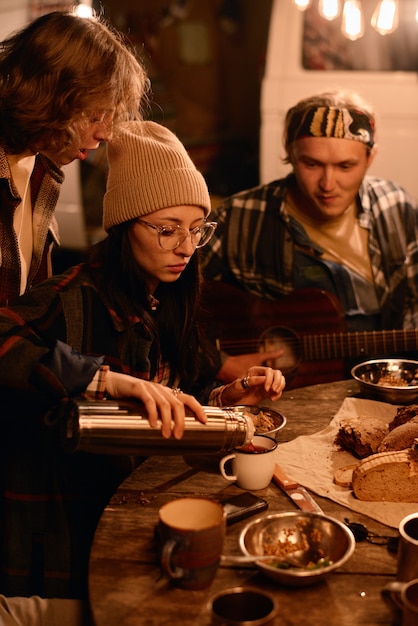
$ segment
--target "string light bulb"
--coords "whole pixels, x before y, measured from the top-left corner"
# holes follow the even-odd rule
[[[79,17],[88,18],[92,17],[93,13],[92,4],[92,0],[79,0],[79,4],[75,7],[75,12]]]
[[[339,15],[340,9],[340,0],[319,0],[318,7],[318,13],[325,19],[330,21],[334,19]]]
[[[398,27],[399,13],[399,9],[398,0],[381,0],[377,6],[374,12],[371,20],[371,24],[379,34],[384,35],[392,33]]]
[[[344,36],[353,41],[362,37],[364,33],[364,18],[361,3],[359,0],[345,0],[343,9],[341,29]]]
[[[311,0],[294,0],[294,3],[299,10],[304,11],[310,6],[311,2]]]
[[[379,34],[384,35],[392,33],[397,29],[399,21],[399,0],[380,0],[377,5],[371,20],[371,25]],[[364,20],[361,0],[344,0],[343,16],[341,29],[345,37],[354,40],[360,38],[364,33]],[[330,21],[336,18],[340,12],[341,0],[318,0],[318,13],[325,19]],[[293,0],[293,4],[301,11],[305,11],[311,4],[312,0]],[[417,23],[418,21],[418,8],[415,15]],[[79,0],[79,2],[87,2],[90,0]]]

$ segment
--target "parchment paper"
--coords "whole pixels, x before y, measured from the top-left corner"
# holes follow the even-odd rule
[[[376,417],[385,422],[391,421],[395,415],[398,407],[385,403],[365,399],[349,397],[345,399],[339,410],[325,429],[313,435],[307,436],[300,436],[288,443],[279,444],[276,452],[277,462],[291,478],[320,496],[328,498],[352,510],[366,515],[393,528],[398,528],[400,520],[410,513],[418,511],[418,503],[369,502],[357,500],[350,489],[337,486],[333,481],[334,472],[337,468],[359,462],[354,456],[347,452],[339,450],[334,442],[339,427],[340,419],[348,417],[365,416]]]

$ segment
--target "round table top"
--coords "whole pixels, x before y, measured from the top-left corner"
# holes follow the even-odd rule
[[[208,600],[223,588],[243,585],[266,589],[274,595],[280,609],[274,624],[314,626],[324,623],[341,626],[382,626],[391,624],[391,615],[381,596],[381,590],[386,583],[394,579],[396,570],[396,557],[383,546],[377,546],[366,541],[357,544],[354,554],[344,566],[320,585],[301,589],[280,587],[256,569],[244,567],[220,567],[211,587],[200,591],[186,591],[175,587],[161,575],[154,540],[154,530],[160,506],[173,499],[187,495],[221,499],[243,492],[234,484],[227,483],[218,472],[218,459],[159,456],[146,459],[119,488],[103,513],[96,532],[90,560],[89,583],[91,609],[96,626],[161,626],[166,625],[209,626],[211,622],[207,607]],[[336,413],[345,397],[358,394],[357,384],[353,379],[286,391],[280,400],[270,404],[287,417],[287,425],[279,434],[279,441],[289,441],[301,434],[312,434],[324,428]],[[387,534],[387,527],[365,516],[352,512],[331,500],[314,495],[325,513],[342,521],[346,518],[366,524],[370,531],[379,534]],[[272,482],[267,488],[256,493],[268,501],[268,513],[294,509],[294,503]],[[238,537],[248,520],[228,526],[223,554],[239,554]]]

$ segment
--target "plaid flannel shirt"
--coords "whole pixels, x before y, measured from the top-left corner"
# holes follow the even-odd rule
[[[275,300],[291,292],[294,288],[294,259],[296,246],[320,257],[322,251],[309,238],[302,226],[286,212],[284,199],[292,174],[286,178],[253,188],[227,198],[210,217],[219,224],[211,240],[200,252],[205,278],[223,280],[265,300]],[[418,326],[418,217],[417,202],[401,188],[392,182],[368,176],[362,181],[357,200],[359,225],[369,231],[368,247],[376,295],[382,314],[382,328],[414,328]]]
[[[79,394],[88,387],[90,393],[103,391],[103,379],[101,375],[107,368],[145,379],[150,379],[151,339],[143,320],[135,318],[129,331],[99,294],[88,272],[81,265],[71,269],[63,276],[56,276],[29,291],[13,307],[0,309],[0,400],[2,423],[2,436],[0,440],[0,593],[7,595],[40,595],[44,597],[86,597],[87,591],[88,555],[95,528],[102,511],[119,484],[133,469],[130,459],[76,451],[69,454],[62,444],[63,414],[72,395]],[[55,365],[54,354],[57,348],[65,348],[60,370]],[[166,381],[166,372],[160,367],[157,374]],[[211,379],[206,386],[207,393],[214,385]],[[218,390],[211,401],[215,404],[219,395]],[[185,391],[193,392],[184,385],[179,381]],[[203,382],[200,392],[205,393]]]
[[[33,243],[32,261],[28,272],[27,289],[47,278],[51,273],[51,254],[54,243],[59,243],[57,223],[53,214],[55,209],[59,194],[60,188],[64,178],[62,171],[54,166],[45,156],[37,155],[35,165],[30,179],[33,216],[39,223],[36,239]],[[14,212],[21,200],[17,191],[13,185],[9,164],[4,149],[0,147],[0,306],[4,306],[14,301],[19,295],[20,289],[21,264],[16,237],[13,227]]]

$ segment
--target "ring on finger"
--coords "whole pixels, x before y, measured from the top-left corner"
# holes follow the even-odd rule
[[[172,391],[175,396],[178,396],[181,392],[182,394],[182,390],[180,388],[176,387],[177,388],[172,388]]]
[[[250,375],[249,377],[248,373],[245,377],[240,380],[240,383],[243,389],[246,390],[250,387],[249,382]]]

